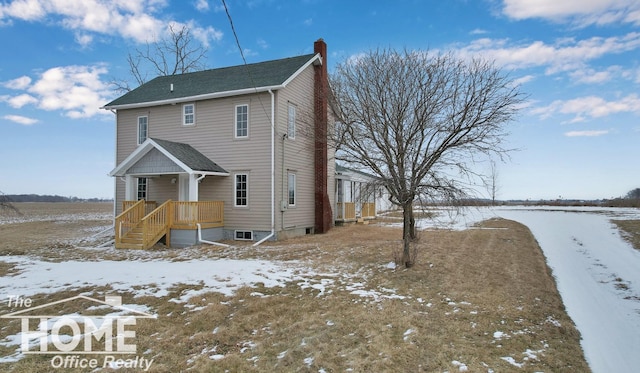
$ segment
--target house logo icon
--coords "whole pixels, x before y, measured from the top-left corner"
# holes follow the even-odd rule
[[[21,319],[20,346],[20,353],[26,354],[76,355],[89,354],[110,355],[113,361],[113,355],[122,354],[135,354],[137,350],[135,342],[135,327],[137,319],[157,319],[156,315],[151,314],[128,307],[122,305],[122,300],[120,296],[105,296],[105,301],[82,295],[75,296],[37,306],[33,306],[30,298],[9,296],[9,307],[13,298],[13,305],[24,309],[0,316],[3,319]],[[76,313],[60,315],[60,308],[72,306],[81,304],[84,309],[82,314]]]

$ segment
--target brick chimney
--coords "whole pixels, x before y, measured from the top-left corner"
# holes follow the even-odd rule
[[[314,148],[315,194],[315,233],[325,233],[331,228],[332,222],[332,212],[328,194],[328,148],[327,144],[328,126],[328,83],[327,60],[327,46],[323,39],[318,39],[314,44],[314,53],[320,54],[323,63],[314,65],[314,104],[315,124],[314,128],[315,142]]]

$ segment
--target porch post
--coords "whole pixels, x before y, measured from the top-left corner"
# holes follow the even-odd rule
[[[198,175],[194,174],[188,174],[189,180],[188,200],[191,201],[198,201],[199,183],[198,179]]]
[[[132,176],[127,174],[126,176],[125,174],[125,200],[130,201],[138,200],[137,199],[137,187],[136,178]]]
[[[198,183],[198,174],[188,174],[179,174],[179,201],[198,201],[198,190],[199,192]]]

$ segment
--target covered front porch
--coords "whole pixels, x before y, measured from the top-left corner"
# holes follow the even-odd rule
[[[149,249],[163,238],[166,246],[189,246],[203,240],[216,240],[222,238],[224,223],[224,202],[215,200],[200,200],[201,195],[211,197],[211,191],[216,189],[216,179],[230,175],[226,171],[188,144],[150,138],[140,145],[110,173],[124,182],[124,198],[116,199],[116,203],[121,204],[120,212],[115,219],[115,248]],[[201,194],[200,185],[206,185],[207,193]],[[211,181],[203,184],[205,178]]]

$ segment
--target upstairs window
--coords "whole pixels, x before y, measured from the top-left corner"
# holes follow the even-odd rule
[[[295,139],[296,133],[296,106],[292,104],[289,104],[288,109],[288,126],[287,135],[289,139]]]
[[[248,105],[245,104],[241,105],[237,105],[235,111],[235,138],[244,138],[248,137]]]
[[[148,134],[148,117],[146,116],[142,116],[138,117],[138,144],[142,144],[147,138]]]
[[[186,126],[193,126],[195,123],[195,104],[186,104],[184,105],[183,106],[183,125]]]

